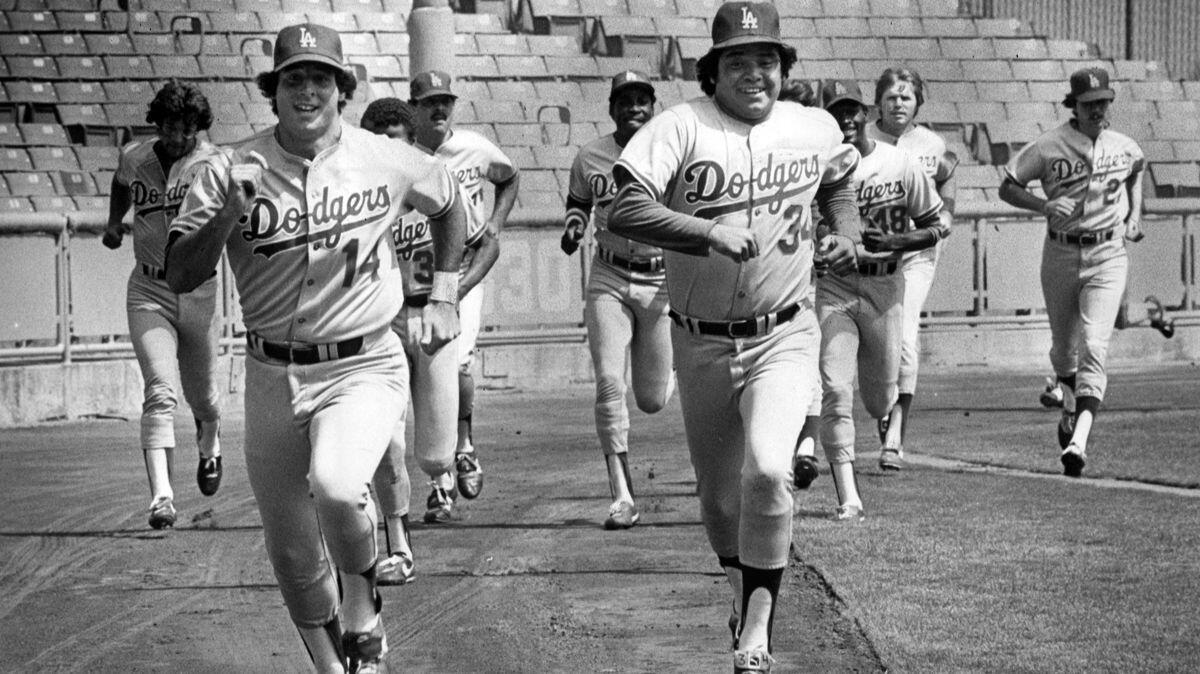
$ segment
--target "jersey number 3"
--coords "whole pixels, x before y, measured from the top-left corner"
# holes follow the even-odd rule
[[[790,255],[797,252],[801,241],[812,240],[812,226],[804,227],[802,223],[804,211],[803,207],[796,205],[791,205],[785,211],[783,216],[786,221],[790,222],[786,235],[779,240],[777,245],[784,254]]]

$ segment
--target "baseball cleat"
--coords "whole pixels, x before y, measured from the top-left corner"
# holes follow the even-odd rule
[[[865,520],[865,512],[862,506],[858,505],[839,505],[836,510],[833,519],[836,521],[853,522],[852,523],[860,522]]]
[[[220,455],[213,457],[200,457],[196,477],[197,482],[200,492],[206,496],[211,496],[217,493],[220,486],[222,475],[222,459]]]
[[[465,499],[474,499],[481,493],[483,482],[483,473],[475,451],[458,453],[455,460],[456,482],[458,491]]]
[[[756,648],[744,651],[735,651],[733,656],[734,666],[734,674],[750,674],[769,673],[774,660],[765,649]]]
[[[424,516],[424,523],[431,524],[447,523],[451,521],[453,500],[448,492],[444,489],[435,485],[427,500],[427,510]]]
[[[410,554],[400,551],[378,561],[376,572],[376,584],[382,586],[395,586],[404,585],[413,581],[415,577],[415,566],[414,561]]]
[[[1175,329],[1174,320],[1166,318],[1164,308],[1161,302],[1157,297],[1151,295],[1146,297],[1144,301],[1152,306],[1148,308],[1148,316],[1150,326],[1158,330],[1165,338],[1169,338],[1173,337]]]
[[[388,671],[384,661],[384,656],[388,651],[386,635],[380,618],[372,630],[358,633],[346,632],[342,637],[343,649],[348,661],[349,666],[347,670],[348,674],[376,674]]]
[[[814,457],[806,455],[801,455],[796,457],[793,466],[793,485],[796,490],[800,490],[807,489],[815,480],[819,475],[818,465]]]
[[[604,523],[605,530],[628,529],[634,526],[640,520],[640,515],[637,508],[633,503],[626,501],[619,501],[614,503],[610,506],[608,516]]]
[[[1062,391],[1054,377],[1047,377],[1047,383],[1039,398],[1040,403],[1047,408],[1061,408],[1063,405],[1063,396]]]
[[[1070,443],[1061,454],[1060,459],[1063,466],[1064,475],[1075,478],[1080,477],[1085,466],[1086,462],[1085,452],[1079,448],[1076,444]]]
[[[149,526],[156,530],[160,530],[166,528],[173,528],[176,521],[176,511],[171,497],[158,497],[152,503],[149,510]]]
[[[1057,426],[1057,437],[1060,448],[1065,449],[1071,441],[1074,433],[1074,413],[1068,412],[1064,410]]]
[[[902,448],[882,447],[880,451],[879,465],[882,470],[889,471],[900,471],[904,468],[903,453]]]

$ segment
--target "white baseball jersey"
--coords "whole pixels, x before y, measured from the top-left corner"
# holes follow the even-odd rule
[[[1075,212],[1067,218],[1048,217],[1048,225],[1053,232],[1071,233],[1101,231],[1123,225],[1130,209],[1126,185],[1131,175],[1143,169],[1144,154],[1136,142],[1117,131],[1103,130],[1094,142],[1076,128],[1073,120],[1045,133],[1019,151],[1006,167],[1006,176],[1021,186],[1038,179],[1048,200],[1066,195],[1077,202]],[[1115,233],[1117,238],[1124,235],[1122,230]]]
[[[617,143],[613,134],[608,134],[592,141],[580,148],[570,171],[569,196],[576,201],[592,204],[591,209],[595,240],[602,247],[625,258],[638,259],[661,256],[663,251],[658,247],[635,241],[609,231],[607,225],[609,211],[618,189],[611,170],[623,150]]]
[[[397,260],[403,278],[405,298],[426,295],[431,292],[435,261],[432,232],[429,223],[429,217],[419,211],[413,210],[397,218],[392,228]],[[483,226],[474,227],[467,240],[461,270],[465,272],[483,234]],[[459,185],[459,198],[465,198]]]
[[[934,217],[942,206],[942,200],[937,192],[932,179],[925,172],[916,158],[893,146],[877,142],[872,152],[862,158],[853,175],[853,183],[860,214],[864,222],[864,227],[892,233],[901,233],[912,231],[918,227],[915,221],[934,222],[930,227],[936,231],[939,240],[949,235],[949,228]],[[900,250],[870,255],[871,259],[882,260],[902,257]]]
[[[836,121],[826,111],[778,101],[768,118],[752,126],[723,112],[707,96],[681,103],[652,118],[629,142],[617,162],[670,210],[755,231],[760,255],[740,264],[722,255],[699,256],[665,250],[668,291],[672,308],[688,316],[706,320],[732,321],[767,315],[810,297],[813,250],[812,201],[820,185],[839,181],[855,169],[860,156],[852,146],[842,143],[843,135]]]
[[[434,156],[443,161],[452,174],[458,181],[466,198],[465,208],[468,216],[467,239],[472,241],[486,224],[490,212],[484,201],[484,181],[495,183],[507,181],[515,174],[516,170],[512,162],[502,150],[482,135],[466,129],[455,129],[435,152]]]
[[[170,230],[185,233],[204,226],[223,205],[230,161],[241,163],[249,152],[258,152],[268,162],[251,212],[233,231],[225,244],[240,296],[246,326],[267,341],[314,343],[332,343],[387,327],[402,306],[402,285],[391,230],[399,215],[410,208],[439,217],[453,204],[457,194],[453,180],[442,163],[401,141],[342,124],[340,140],[311,161],[285,152],[274,138],[274,126],[242,141],[199,174]]]
[[[134,214],[131,233],[134,239],[134,249],[136,262],[160,269],[164,267],[168,229],[186,195],[195,176],[206,163],[213,161],[222,151],[207,141],[198,140],[193,150],[173,163],[168,174],[164,174],[162,164],[153,148],[158,138],[130,142],[121,150],[115,180],[129,188]]]
[[[925,127],[914,125],[898,137],[883,131],[876,122],[867,126],[868,138],[898,147],[903,150],[911,157],[918,161],[923,171],[939,185],[951,177],[958,164],[958,159],[951,153],[947,151],[945,140],[937,133]]]

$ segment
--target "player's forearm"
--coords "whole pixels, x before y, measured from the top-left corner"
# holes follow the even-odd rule
[[[999,197],[1005,202],[1015,207],[1040,213],[1044,213],[1046,200],[1038,197],[1025,188],[1006,178],[999,187]]]
[[[110,189],[109,212],[107,224],[108,228],[114,228],[119,226],[122,222],[132,203],[131,193],[128,187],[122,183],[117,182],[114,176]]]
[[[833,233],[849,237],[855,243],[862,241],[862,223],[851,179],[849,175],[835,183],[820,186],[816,194],[817,203],[821,214],[830,227]]]
[[[893,235],[893,249],[898,251],[905,252],[921,250],[933,247],[943,237],[939,237],[940,226],[928,226],[900,234]],[[932,216],[935,220],[937,216]]]
[[[492,231],[485,230],[480,246],[467,269],[460,278],[458,294],[460,300],[484,279],[498,259],[500,251],[499,239]]]
[[[466,213],[461,198],[456,198],[450,208],[441,216],[429,219],[431,236],[434,249],[434,272],[452,272],[456,274],[460,268],[465,245]]]
[[[1140,171],[1136,171],[1131,176],[1127,184],[1130,208],[1125,222],[1140,222],[1142,216],[1144,195],[1143,190],[1143,173]]]
[[[515,205],[519,187],[519,172],[515,172],[509,180],[495,185],[495,201],[491,217],[488,222],[489,229],[498,234],[504,227],[511,212]]]
[[[713,221],[677,213],[655,200],[642,185],[634,181],[629,181],[621,187],[610,209],[607,226],[610,231],[636,241],[687,254],[705,256],[709,251],[709,234],[715,225]]]
[[[212,276],[219,262],[227,240],[240,219],[241,215],[230,212],[223,207],[205,226],[185,234],[172,236],[169,240],[166,252],[166,280],[171,290],[176,293],[190,292]]]
[[[952,223],[953,212],[956,204],[956,179],[952,174],[948,179],[936,185],[937,191],[942,201],[942,207],[939,214],[944,216],[942,219],[948,228]]]

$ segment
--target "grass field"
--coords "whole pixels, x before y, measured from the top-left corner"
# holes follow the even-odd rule
[[[869,515],[863,525],[846,527],[826,520],[832,504],[832,482],[825,474],[799,499],[795,549],[803,562],[819,570],[865,627],[887,667],[897,671],[1200,671],[1200,559],[1200,493],[1187,489],[1151,489],[1147,483],[1194,487],[1199,484],[1197,370],[1189,365],[1143,371],[1124,370],[1112,374],[1108,400],[1095,428],[1084,479],[1061,478],[1053,427],[1058,412],[1039,408],[1037,376],[979,373],[979,390],[963,389],[960,380],[927,376],[908,441],[911,452],[965,462],[916,462],[899,474],[882,474],[868,452],[859,457],[860,485]],[[867,424],[859,423],[859,448],[872,446]],[[1013,470],[983,471],[971,467],[985,464]]]

